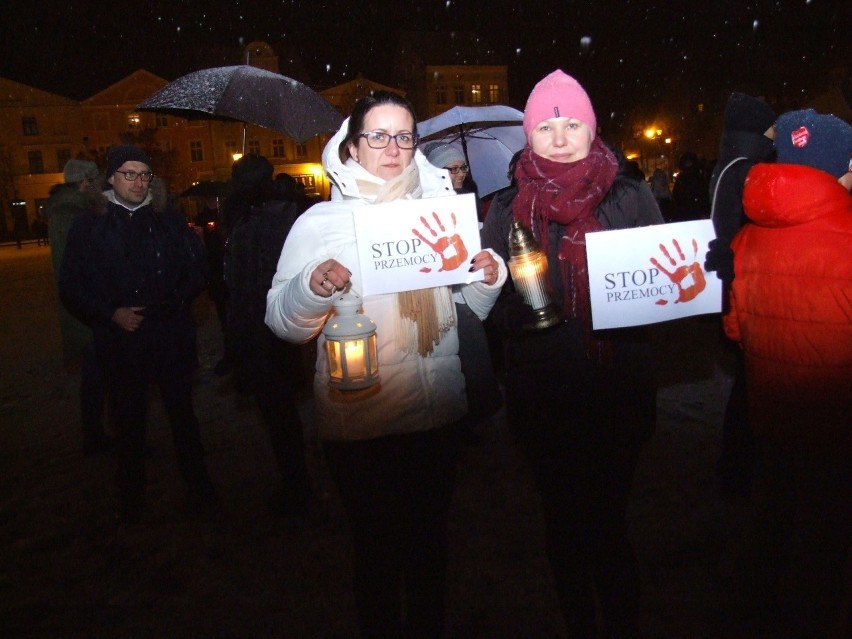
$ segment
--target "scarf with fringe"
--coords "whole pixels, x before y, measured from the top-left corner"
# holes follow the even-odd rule
[[[522,153],[517,164],[515,173],[519,190],[513,205],[513,217],[531,229],[547,255],[552,256],[550,249],[549,224],[553,222],[563,226],[557,252],[563,295],[562,304],[565,315],[579,320],[584,329],[588,354],[596,350],[591,333],[591,307],[585,243],[585,234],[604,229],[595,216],[595,212],[614,182],[618,169],[617,158],[598,138],[594,138],[587,158],[572,163],[557,163],[537,155],[528,146]]]
[[[395,341],[398,348],[409,353],[417,353],[423,357],[427,357],[442,338],[456,323],[455,308],[449,286],[400,292],[396,295],[397,317],[395,328]],[[417,165],[413,160],[399,176],[388,181],[384,181],[371,174],[350,158],[346,163],[354,172],[360,195],[376,204],[405,198],[416,199],[422,197],[422,192]]]

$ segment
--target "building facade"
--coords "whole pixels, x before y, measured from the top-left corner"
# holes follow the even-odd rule
[[[395,84],[403,90],[414,106],[419,120],[431,118],[455,106],[482,106],[496,104],[510,104],[508,67],[478,34],[466,32],[438,33],[424,32],[402,32],[399,43],[399,50],[394,69]]]
[[[321,153],[331,134],[317,136],[301,144],[283,134],[254,125],[214,120],[194,120],[137,110],[137,105],[168,84],[168,80],[140,68],[81,102],[9,80],[0,80],[0,240],[9,239],[16,224],[29,228],[40,213],[53,185],[61,182],[64,164],[72,158],[93,160],[104,171],[108,148],[117,144],[134,142],[151,153],[155,172],[165,180],[171,193],[178,195],[197,182],[212,180],[228,182],[233,162],[244,153],[260,153],[273,163],[275,174],[286,172],[303,184],[307,194],[328,198],[331,187],[321,168]],[[441,34],[408,32],[402,35],[403,46],[394,70],[393,87],[360,77],[319,92],[346,117],[358,99],[375,90],[390,90],[410,98],[420,119],[429,118],[457,105],[509,104],[507,66],[499,61],[477,35],[468,33]],[[304,71],[298,56],[288,51],[282,61],[269,44],[258,41],[249,43],[239,52],[217,52],[220,62],[240,54],[240,61],[278,73],[281,61],[289,77],[304,80]],[[185,197],[176,200],[187,216],[192,217],[201,203]]]
[[[35,211],[48,196],[51,186],[62,179],[62,169],[67,160],[85,153],[82,113],[76,101],[0,77],[0,209],[0,237],[7,239],[16,226],[29,228]]]
[[[320,163],[321,152],[330,134],[298,143],[281,133],[253,125],[212,120],[194,120],[137,110],[136,106],[169,82],[141,68],[85,100],[77,101],[0,77],[0,240],[10,240],[16,227],[29,229],[39,215],[52,187],[63,180],[63,167],[70,158],[94,160],[104,172],[108,148],[117,144],[136,143],[151,153],[155,172],[165,180],[170,192],[177,195],[199,181],[229,179],[233,163],[241,154],[251,152],[266,156],[273,163],[275,174],[286,172],[303,184],[307,194],[328,198],[330,186],[323,175]],[[268,70],[276,71],[277,58],[267,44],[254,42],[246,46],[246,58]],[[190,198],[178,198],[177,203],[190,218],[199,204]]]

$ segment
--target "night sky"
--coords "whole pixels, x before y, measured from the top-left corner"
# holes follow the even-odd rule
[[[314,86],[326,87],[348,80],[358,73],[382,83],[393,83],[386,60],[397,50],[397,30],[477,31],[509,66],[512,102],[521,109],[532,84],[558,66],[579,79],[591,94],[601,125],[621,119],[627,111],[650,110],[685,99],[722,100],[732,90],[741,90],[793,105],[828,85],[832,69],[851,60],[852,1],[846,0],[692,0],[688,2],[655,1],[485,0],[306,0],[203,2],[192,0],[101,2],[94,0],[6,0],[0,12],[3,34],[0,75],[77,99],[88,97],[141,66],[169,80],[195,69],[193,52],[209,47],[236,46],[256,40],[288,43],[299,51]]]

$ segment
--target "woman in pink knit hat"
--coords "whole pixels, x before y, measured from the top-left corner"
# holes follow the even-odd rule
[[[656,391],[649,346],[641,327],[593,332],[584,236],[589,232],[664,222],[648,185],[627,176],[622,155],[598,138],[596,115],[585,89],[572,77],[558,69],[540,81],[528,97],[523,124],[528,142],[514,169],[515,187],[497,195],[484,224],[483,243],[509,260],[507,241],[512,221],[518,221],[531,230],[548,257],[550,283],[566,319],[546,331],[523,331],[533,312],[508,281],[491,317],[503,330],[505,341],[506,399],[508,418],[528,458],[540,494],[547,525],[547,551],[570,637],[638,637],[639,586],[636,562],[626,531],[626,506],[639,451],[654,429]]]

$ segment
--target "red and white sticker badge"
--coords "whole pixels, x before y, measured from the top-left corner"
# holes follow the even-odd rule
[[[798,129],[791,132],[791,136],[792,144],[796,147],[801,148],[805,147],[808,143],[810,137],[810,133],[806,127],[803,126]]]

